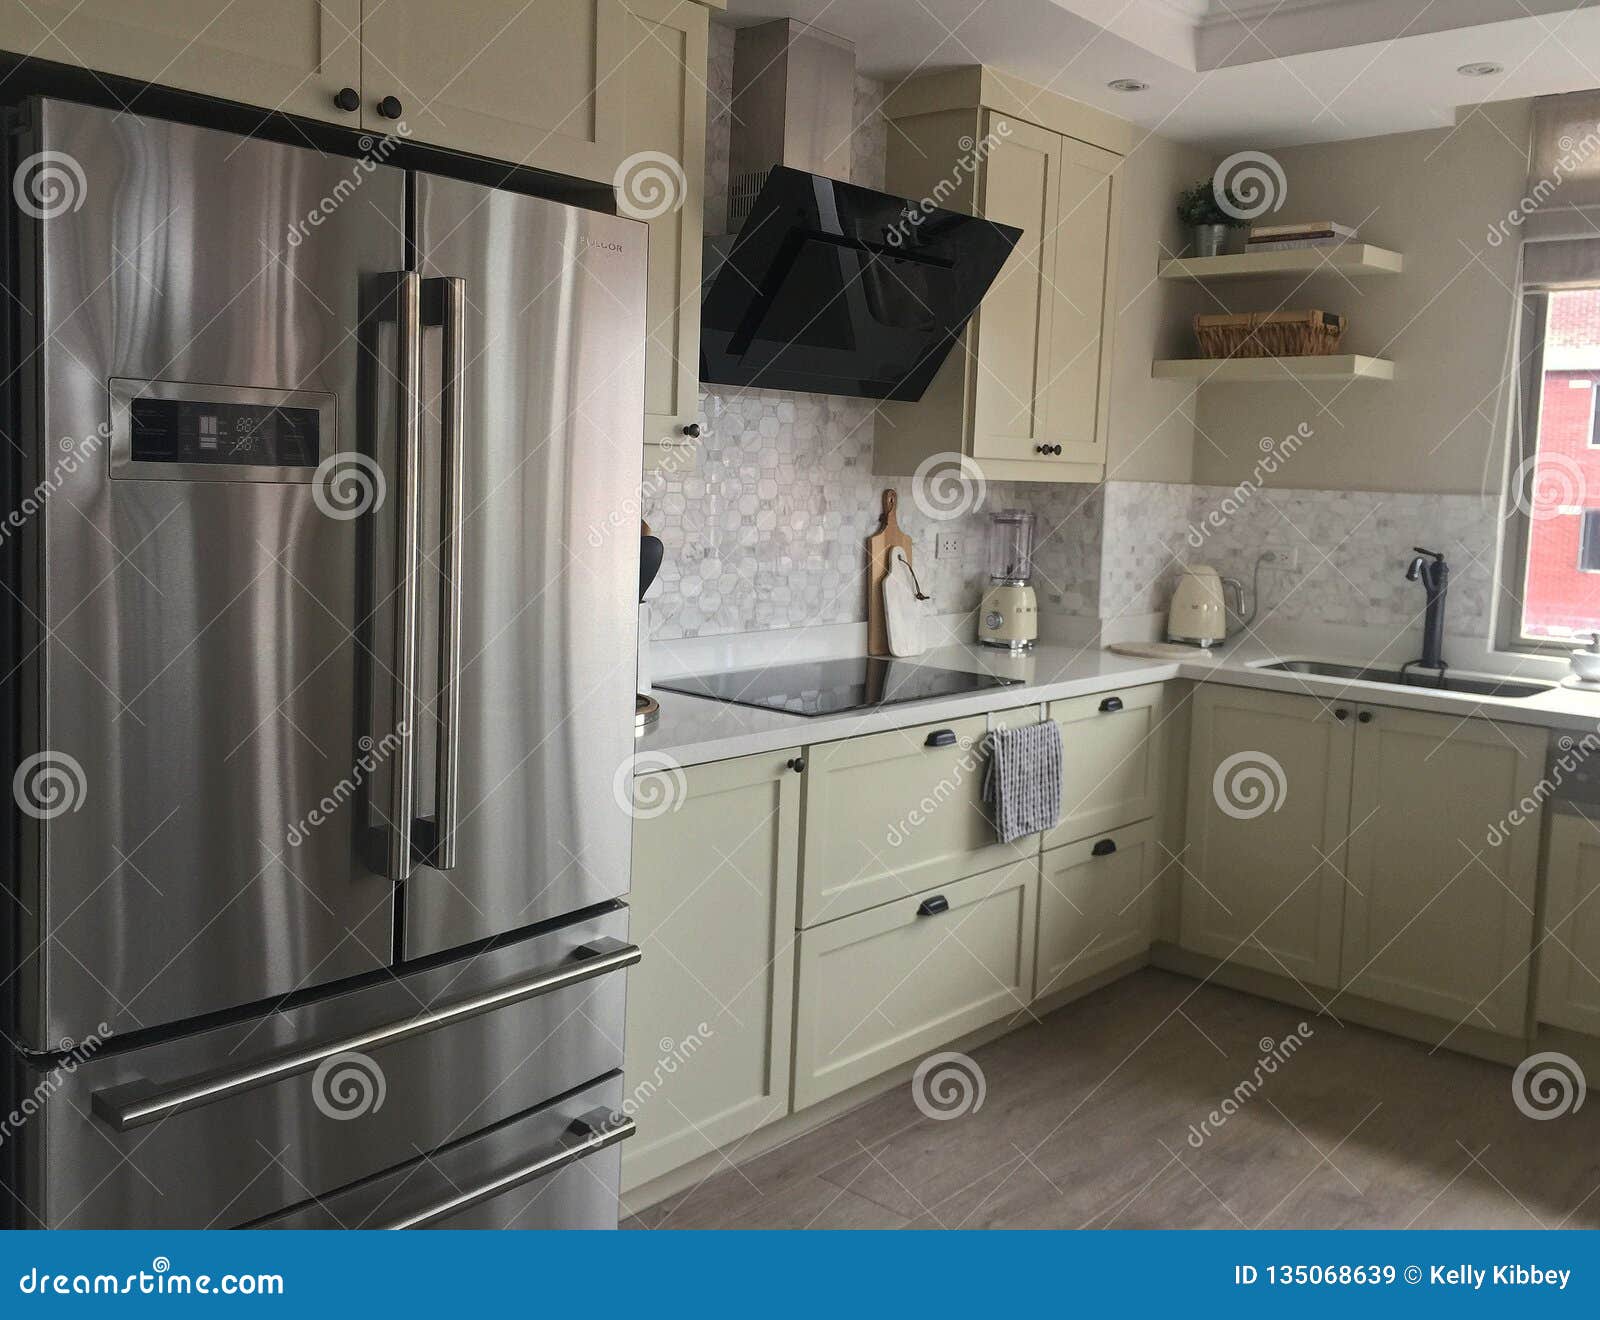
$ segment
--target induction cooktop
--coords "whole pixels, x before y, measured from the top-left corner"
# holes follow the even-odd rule
[[[1024,680],[941,668],[904,660],[866,657],[806,662],[655,681],[656,688],[804,716],[817,716],[1020,684]]]

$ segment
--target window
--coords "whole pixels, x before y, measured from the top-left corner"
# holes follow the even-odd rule
[[[1524,305],[1521,449],[1511,503],[1519,534],[1514,539],[1522,561],[1507,563],[1520,585],[1520,622],[1515,643],[1552,642],[1600,630],[1600,435],[1596,401],[1600,369],[1600,290],[1600,285],[1530,291]]]

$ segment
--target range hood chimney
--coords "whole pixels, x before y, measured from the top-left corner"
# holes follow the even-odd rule
[[[795,20],[783,19],[738,29],[735,38],[729,174],[728,229],[736,231],[745,220],[771,169],[780,165],[842,181],[850,182],[855,72],[854,45]]]

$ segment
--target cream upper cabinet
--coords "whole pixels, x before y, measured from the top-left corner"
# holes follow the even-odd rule
[[[1201,684],[1193,694],[1185,868],[1182,885],[1181,944],[1196,952],[1314,985],[1332,987],[1338,983],[1346,883],[1342,874],[1350,824],[1350,779],[1355,706],[1303,696]]]
[[[359,113],[340,109],[333,98],[346,87],[359,91],[362,82],[361,0],[229,0],[33,0],[0,6],[0,49],[316,118],[356,125]]]
[[[801,753],[790,750],[640,776],[636,788],[630,933],[643,958],[629,973],[625,1061],[629,1106],[640,1130],[623,1149],[624,1186],[635,1187],[787,1114],[789,1107],[796,869],[799,846],[800,776],[788,766]]]
[[[707,97],[705,78],[709,18],[705,10],[686,0],[626,0],[621,78],[626,100],[622,147],[629,166],[618,179],[623,199],[637,191],[635,210],[649,225],[649,279],[647,306],[645,454],[647,462],[659,465],[680,452],[698,411],[700,296]]]
[[[1342,983],[1348,992],[1504,1035],[1522,1035],[1527,1007],[1540,827],[1537,811],[1517,825],[1507,825],[1508,811],[1533,795],[1544,772],[1547,736],[1543,730],[1384,707],[1361,706],[1355,732]]]
[[[1104,478],[1114,315],[1110,297],[1118,259],[1119,169],[1127,143],[1116,122],[1042,91],[996,80],[986,69],[914,78],[893,92],[886,110],[892,122],[886,162],[887,190],[1016,227],[1022,235],[971,322],[918,403],[882,403],[875,425],[875,472],[908,473],[936,454],[960,455],[976,460],[986,479],[1089,482]]]
[[[1600,826],[1573,807],[1551,812],[1547,857],[1543,939],[1538,948],[1538,1021],[1600,1036]]]
[[[362,127],[382,133],[402,122],[414,140],[607,182],[620,162],[625,95],[615,71],[625,52],[626,14],[622,0],[545,0],[532,4],[508,4],[501,0],[363,0],[364,89]],[[395,118],[383,115],[378,107],[390,96],[398,102]]]

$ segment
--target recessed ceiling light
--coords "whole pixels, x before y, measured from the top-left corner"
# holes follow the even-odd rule
[[[1120,92],[1129,93],[1141,92],[1148,89],[1149,84],[1140,80],[1132,78],[1119,78],[1111,81],[1107,84],[1110,89]]]
[[[1471,77],[1482,77],[1495,75],[1504,71],[1504,66],[1498,63],[1487,61],[1464,64],[1458,67],[1457,72],[1461,75]]]

